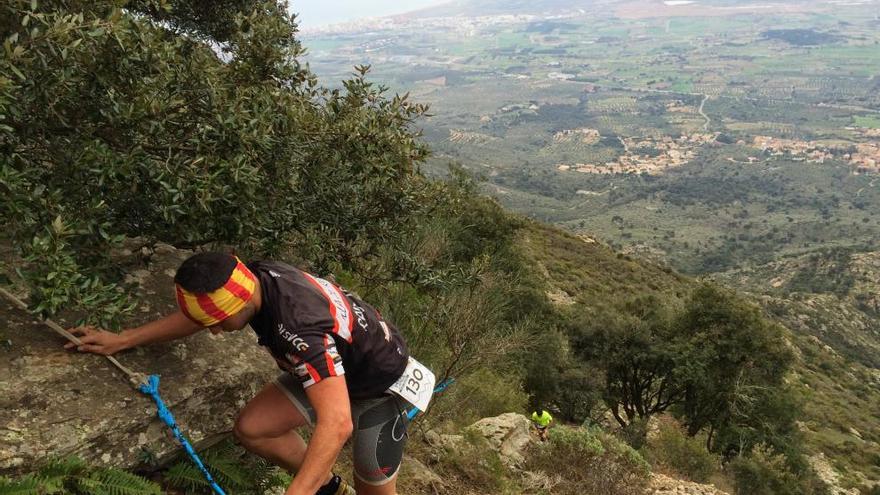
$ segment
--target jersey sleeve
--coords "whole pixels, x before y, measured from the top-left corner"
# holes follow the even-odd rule
[[[288,345],[284,354],[289,368],[296,378],[302,383],[304,388],[309,387],[328,377],[344,375],[344,368],[334,340],[329,334],[321,331],[303,331],[284,336]]]

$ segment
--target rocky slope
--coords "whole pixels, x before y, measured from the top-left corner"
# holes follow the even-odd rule
[[[553,493],[568,481],[556,473],[543,471],[530,471],[524,468],[530,455],[541,455],[540,447],[541,443],[531,427],[529,419],[519,413],[506,413],[499,416],[482,419],[462,430],[460,434],[440,434],[429,430],[425,436],[435,457],[442,456],[446,450],[459,449],[467,442],[466,438],[470,433],[479,435],[499,458],[517,481],[519,493],[535,494],[542,493]],[[673,478],[662,474],[652,473],[643,492],[646,495],[728,495],[712,485],[695,483]],[[415,466],[409,469],[420,478],[433,480],[435,486],[442,484],[442,478],[418,460],[412,459],[407,461]],[[560,463],[568,461],[560,459]]]
[[[157,419],[154,402],[131,388],[121,373],[102,357],[65,351],[61,347],[65,341],[41,323],[4,300],[0,300],[0,331],[6,344],[0,350],[0,466],[0,473],[27,471],[48,457],[74,455],[93,463],[131,467],[148,458],[162,459],[177,450],[167,428]],[[275,365],[256,344],[252,332],[243,331],[236,334],[213,337],[204,333],[185,340],[122,353],[117,356],[122,363],[134,371],[161,374],[161,393],[184,432],[196,443],[204,443],[230,431],[235,413],[275,372]],[[177,266],[189,253],[160,246],[150,256],[149,271],[141,268],[130,275],[129,281],[136,284],[140,303],[136,324],[160,315],[173,307],[171,278]]]
[[[800,365],[795,379],[802,387],[806,416],[801,426],[816,458],[822,459],[824,478],[830,485],[868,486],[880,483],[880,422],[880,293],[880,251],[852,252],[844,250],[831,250],[826,252],[786,258],[764,265],[727,272],[718,276],[719,281],[751,294],[766,310],[768,314],[789,328],[800,351]]]
[[[0,336],[6,344],[0,349],[0,390],[0,473],[15,475],[32,470],[49,457],[75,455],[93,464],[132,468],[143,467],[146,461],[169,459],[179,450],[166,428],[156,417],[153,403],[130,387],[124,376],[102,357],[62,350],[64,340],[33,317],[0,298]],[[201,448],[229,434],[236,412],[276,371],[273,363],[256,344],[252,334],[247,331],[215,337],[204,333],[175,343],[155,345],[117,355],[128,368],[145,373],[162,374],[162,394],[186,434]],[[456,434],[443,434],[432,431],[414,432],[409,455],[403,465],[402,487],[407,493],[444,494],[487,493],[476,488],[450,452],[469,451],[477,464],[470,476],[501,476],[507,484],[505,490],[520,493],[567,493],[579,489],[557,473],[526,470],[530,454],[534,455],[538,442],[525,415],[509,413],[479,421]],[[124,264],[135,267],[126,278],[138,296],[139,307],[132,325],[143,323],[174,308],[170,281],[176,267],[190,253],[159,244],[155,250],[124,251]],[[653,474],[646,493],[709,495],[721,494],[713,488]],[[72,325],[73,315],[58,318],[63,326]],[[471,447],[475,437],[486,440],[477,451]]]

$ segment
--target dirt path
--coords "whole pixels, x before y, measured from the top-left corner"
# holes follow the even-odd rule
[[[706,120],[706,122],[703,127],[703,131],[708,131],[709,126],[711,122],[710,118],[708,116],[704,111],[704,106],[706,102],[709,98],[709,94],[705,94],[698,111],[701,116]]]
[[[868,186],[869,187],[874,187],[878,179],[872,179]],[[861,193],[863,192],[865,188],[860,188],[857,192],[857,197],[860,197]]]

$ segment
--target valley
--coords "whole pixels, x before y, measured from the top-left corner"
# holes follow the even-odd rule
[[[433,152],[422,172],[443,177],[450,163],[457,163],[481,179],[482,189],[508,208],[619,250],[624,255],[647,259],[690,275],[713,279],[749,294],[793,333],[803,362],[798,375],[809,417],[802,426],[814,451],[826,454],[851,487],[880,477],[879,394],[877,388],[880,315],[877,311],[876,263],[880,242],[880,1],[737,2],[733,1],[564,1],[540,0],[536,2],[456,2],[406,15],[303,33],[310,66],[326,80],[341,80],[357,65],[370,64],[374,80],[431,105],[431,116],[417,123]],[[553,297],[562,302],[577,295],[561,291]]]

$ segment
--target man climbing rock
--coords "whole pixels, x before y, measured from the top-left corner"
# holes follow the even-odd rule
[[[400,390],[399,378],[406,373],[409,389],[431,388],[431,383],[417,383],[424,367],[409,358],[406,346],[398,330],[372,307],[328,281],[279,262],[263,261],[245,264],[230,254],[200,253],[184,261],[174,276],[179,311],[137,328],[126,330],[118,334],[85,326],[71,331],[81,337],[80,351],[107,355],[137,346],[185,337],[207,328],[214,334],[238,330],[249,324],[257,334],[259,344],[266,347],[283,371],[275,381],[268,384],[240,411],[233,430],[243,447],[296,474],[285,495],[329,495],[351,493],[351,488],[331,471],[344,442],[352,435],[355,486],[359,495],[395,495],[396,479],[406,438],[408,402],[391,390]],[[307,446],[294,429],[309,423],[315,428]]]
[[[541,408],[536,408],[533,412],[531,416],[532,421],[538,431],[539,437],[542,442],[547,440],[547,431],[553,419],[549,412]]]

